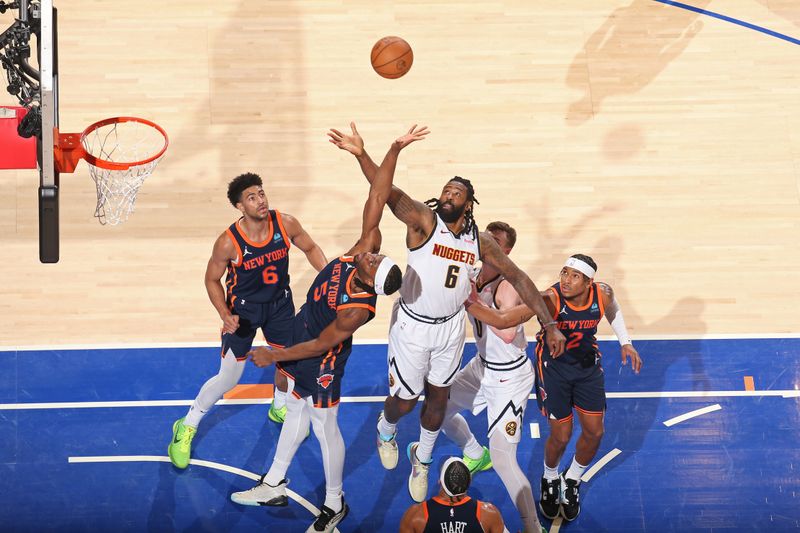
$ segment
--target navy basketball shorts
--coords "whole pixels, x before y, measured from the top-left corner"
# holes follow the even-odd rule
[[[564,363],[548,358],[536,363],[536,384],[537,402],[541,411],[549,420],[566,421],[573,417],[573,408],[585,415],[595,415],[602,416],[606,408],[606,401],[603,369],[599,362],[587,368],[576,365]]]
[[[230,349],[238,361],[245,359],[247,352],[251,351],[253,341],[259,328],[261,329],[267,343],[273,346],[282,348],[291,345],[293,333],[294,305],[291,290],[287,289],[282,292],[280,297],[268,303],[253,303],[240,299],[235,300],[232,313],[239,316],[239,328],[232,334],[226,333],[222,335],[222,351],[223,357]]]
[[[279,369],[290,379],[294,380],[294,387],[292,393],[295,397],[301,399],[311,397],[314,407],[321,408],[333,407],[338,404],[340,400],[342,380],[344,376],[346,363],[351,352],[351,348],[345,348],[341,353],[330,352],[325,355],[302,360],[282,362],[278,364]]]

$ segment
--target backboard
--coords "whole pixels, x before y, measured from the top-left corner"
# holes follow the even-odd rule
[[[13,150],[15,146],[24,147],[35,145],[36,158],[39,175],[39,260],[44,263],[56,263],[59,258],[58,190],[59,176],[54,160],[54,128],[58,128],[58,71],[57,48],[57,16],[52,0],[0,0],[0,15],[10,11],[17,13],[10,25],[0,32],[0,64],[7,80],[6,90],[19,101],[19,108],[4,108],[2,133],[5,148]],[[24,158],[12,158],[7,151],[1,168],[30,168],[28,164],[20,163]]]
[[[57,48],[57,12],[51,0],[39,0],[40,31],[38,35],[38,53],[40,69],[40,103],[42,123],[42,129],[37,150],[40,176],[39,197],[39,249],[40,261],[44,263],[56,263],[59,258],[59,174],[55,168],[53,151],[54,143],[54,128],[58,128],[58,71]]]

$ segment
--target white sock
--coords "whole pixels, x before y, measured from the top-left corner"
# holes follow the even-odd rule
[[[582,475],[588,466],[589,465],[580,465],[574,457],[573,458],[572,462],[565,476],[567,478],[580,481]]]
[[[416,455],[420,462],[425,463],[430,463],[432,460],[432,453],[434,445],[440,431],[441,430],[430,431],[421,426],[420,427],[420,437],[419,444],[416,450]]]
[[[196,428],[203,417],[223,395],[237,385],[245,368],[245,361],[237,361],[230,349],[221,360],[218,374],[209,379],[201,388],[196,398],[192,404],[186,416],[184,424]]]
[[[474,460],[478,460],[482,458],[484,453],[483,448],[473,435],[463,449],[464,453],[470,458]]]
[[[338,424],[338,405],[330,408],[309,408],[312,423],[316,437],[319,441],[326,483],[326,494],[325,505],[337,513],[342,507],[343,472],[345,457],[345,445]]]
[[[274,387],[274,396],[272,404],[273,409],[278,410],[287,404],[286,403],[287,393],[279,390],[277,387]]]
[[[548,466],[546,462],[544,462],[544,473],[543,477],[546,479],[551,481],[559,478],[558,465],[552,468]]]
[[[285,421],[282,426],[278,442],[272,464],[264,480],[269,485],[276,486],[285,478],[290,464],[298,448],[305,438],[309,427],[309,409],[305,400],[292,397],[287,398],[287,412]]]
[[[541,527],[537,514],[531,486],[527,478],[520,468],[516,455],[517,444],[509,442],[500,430],[495,430],[490,439],[490,452],[494,469],[505,486],[507,491],[519,514],[524,527],[524,533],[540,533]]]
[[[377,426],[377,430],[383,440],[388,441],[396,434],[396,430],[397,424],[395,424],[388,422],[383,414],[379,418]]]
[[[448,404],[448,409],[445,415],[441,430],[470,457],[476,459],[482,456],[483,451],[472,433],[466,420],[457,410],[457,408]],[[480,453],[477,457],[472,456],[476,453]]]

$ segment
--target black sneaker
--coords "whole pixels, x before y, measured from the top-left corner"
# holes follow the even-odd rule
[[[342,511],[336,512],[326,506],[323,505],[322,510],[315,521],[306,531],[306,533],[317,533],[321,532],[328,533],[332,532],[335,528],[347,515],[349,511],[349,508],[342,498]]]
[[[560,479],[548,480],[543,476],[541,479],[541,498],[539,504],[540,509],[543,515],[549,519],[553,520],[558,516],[560,504]]]
[[[565,520],[572,521],[576,519],[580,512],[579,493],[579,481],[564,477],[566,473],[562,473],[560,477],[561,487],[561,514]]]

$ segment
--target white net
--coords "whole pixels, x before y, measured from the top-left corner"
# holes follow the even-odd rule
[[[100,161],[88,160],[91,175],[96,185],[97,201],[95,215],[101,224],[116,225],[125,222],[134,210],[137,194],[145,179],[150,176],[162,157],[143,163],[134,163],[148,160],[163,150],[167,142],[164,133],[148,124],[134,120],[128,120],[119,122],[110,122],[84,134],[81,141],[85,151]]]

